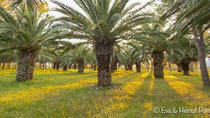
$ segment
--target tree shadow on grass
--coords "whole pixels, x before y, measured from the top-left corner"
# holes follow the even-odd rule
[[[163,112],[165,112],[164,109],[173,109],[174,106],[177,110],[180,107],[187,107],[187,106],[174,90],[172,89],[164,79],[156,79],[152,76],[152,72],[151,72],[148,77],[145,78],[144,82],[141,87],[137,91],[133,100],[129,102],[129,105],[125,112],[121,113],[120,116],[126,118],[126,117],[133,118],[139,118],[146,117],[144,118],[153,117],[161,117],[159,118],[166,117],[194,117],[190,114],[176,114],[170,113],[172,114],[161,113],[162,111],[157,112],[159,113],[156,113],[152,110],[156,107],[160,108],[159,109],[163,108]]]

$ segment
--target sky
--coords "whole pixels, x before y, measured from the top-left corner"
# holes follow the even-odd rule
[[[81,10],[79,7],[80,6],[77,6],[75,2],[72,0],[56,0],[59,1],[65,4],[74,8],[74,9]],[[143,5],[150,1],[151,0],[130,0],[128,4],[128,5],[138,2],[142,3],[142,5]],[[46,1],[48,4],[50,9],[52,9],[57,7],[57,5],[53,3],[49,0],[46,0]],[[63,15],[57,12],[51,11],[49,11],[49,14],[53,16],[58,17],[62,16]]]

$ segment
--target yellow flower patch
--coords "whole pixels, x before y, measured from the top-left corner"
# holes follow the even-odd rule
[[[149,72],[147,72],[143,74],[137,76],[129,82],[126,83],[122,88],[118,89],[117,88],[114,92],[113,90],[113,98],[110,99],[109,102],[111,105],[112,106],[104,108],[103,112],[108,115],[109,115],[110,112],[115,111],[121,111],[125,110],[128,106],[127,102],[132,99],[132,95],[135,95],[135,91],[141,86],[144,80],[144,78],[148,76]]]
[[[198,90],[192,85],[188,83],[178,80],[179,79],[174,76],[165,76],[165,79],[168,84],[179,94],[182,96],[185,101],[189,106],[189,108],[193,109],[201,107],[204,109],[209,109],[210,105],[210,98],[208,98],[208,96],[202,92]],[[197,114],[194,116],[199,117],[201,117],[198,115],[204,115],[202,114]],[[208,114],[205,114],[205,117],[208,117]]]

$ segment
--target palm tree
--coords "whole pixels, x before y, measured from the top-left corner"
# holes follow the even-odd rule
[[[39,51],[42,53],[40,53],[42,58],[45,58],[45,60],[49,60],[49,62],[53,63],[53,69],[59,70],[61,65],[65,66],[64,67],[63,70],[66,71],[67,69],[67,65],[63,65],[62,61],[66,53],[73,49],[77,47],[77,45],[82,45],[80,44],[72,44],[71,42],[67,41],[56,41],[52,42],[46,46],[42,48],[43,49]]]
[[[198,55],[196,51],[196,47],[194,41],[185,37],[184,37],[180,39],[177,39],[176,44],[177,47],[182,47],[181,49],[175,50],[171,53],[168,53],[166,59],[167,60],[178,65],[178,72],[182,72],[183,69],[183,75],[190,75],[189,72],[190,69],[189,66],[191,62],[197,61]]]
[[[78,47],[73,50],[72,50],[65,54],[63,60],[62,60],[65,65],[72,64],[70,63],[76,62],[78,65],[78,73],[83,73],[84,71],[84,66],[86,65],[84,65],[87,59],[90,58],[92,59],[92,57],[89,52],[90,52],[90,49],[86,46],[80,46]]]
[[[41,18],[43,12],[39,10],[31,9],[33,8],[20,6],[14,10],[15,16],[15,17],[12,16],[8,13],[2,8],[0,6],[0,16],[3,20],[3,23],[0,23],[0,27],[1,33],[0,38],[0,42],[7,42],[8,46],[1,49],[1,51],[16,50],[18,50],[18,65],[16,79],[18,81],[22,81],[29,80],[33,79],[33,74],[35,61],[39,50],[50,41],[56,39],[55,34],[55,29],[53,28],[47,28],[48,26],[51,22],[53,18],[53,17],[48,16],[48,15],[43,18]]]
[[[127,70],[131,70],[131,72],[133,68],[132,68],[135,63],[136,68],[136,72],[139,73],[141,72],[141,64],[144,62],[148,62],[148,58],[149,60],[148,56],[147,56],[145,51],[148,51],[142,48],[144,47],[142,45],[138,43],[138,44],[129,43],[126,45],[128,45],[127,49],[126,47],[123,48],[125,49],[121,51],[121,56],[119,58],[120,64],[125,66],[126,71]]]
[[[132,68],[135,63],[134,60],[135,62],[135,56],[137,55],[133,55],[134,53],[133,54],[134,50],[134,49],[130,47],[124,47],[124,51],[123,49],[120,54],[120,60],[119,58],[120,62],[120,65],[124,65],[125,66],[125,70],[129,70],[131,71],[134,69]]]
[[[94,43],[96,56],[98,63],[98,86],[110,86],[112,83],[110,68],[110,58],[113,52],[113,47],[116,41],[120,39],[124,39],[129,38],[128,34],[132,33],[132,30],[138,26],[153,21],[151,15],[139,12],[150,3],[149,3],[144,6],[139,7],[139,3],[132,4],[131,6],[126,7],[129,0],[74,0],[74,2],[83,10],[81,11],[76,10],[73,8],[56,1],[52,1],[61,8],[54,9],[66,16],[63,16],[57,20],[61,22],[56,25],[66,29],[71,32],[64,34],[63,33],[63,37],[68,38],[80,39],[84,39]]]
[[[136,42],[132,42],[128,44],[130,45],[134,48],[132,53],[135,65],[136,65],[136,72],[139,73],[141,72],[141,64],[144,63],[149,63],[149,58],[148,54],[149,54],[147,47],[141,44],[141,43]]]
[[[173,44],[174,42],[170,40],[169,35],[170,37],[171,32],[170,29],[163,31],[163,28],[159,26],[152,26],[146,25],[143,27],[143,31],[139,31],[137,32],[135,37],[134,38],[142,43],[148,49],[152,56],[154,69],[154,76],[157,78],[162,78],[164,77],[163,66],[164,57],[164,53],[170,50],[173,50],[174,45]]]
[[[0,56],[0,68],[2,69],[6,68],[5,67],[6,62],[8,64],[7,68],[10,68],[11,67],[11,63],[16,61],[16,57],[15,59],[16,56],[15,51],[6,51],[8,52],[1,53]]]
[[[210,82],[207,68],[205,58],[206,55],[205,54],[204,47],[205,49],[204,40],[204,32],[208,30],[210,27],[209,21],[210,13],[210,0],[173,0],[169,2],[169,8],[165,14],[163,15],[162,19],[166,19],[174,14],[177,14],[177,19],[176,23],[179,28],[178,29],[180,35],[181,33],[181,35],[187,31],[191,31],[192,35],[193,34],[197,49],[199,57],[198,59],[199,61],[200,67],[203,83],[204,86],[210,86]],[[180,28],[180,24],[182,24],[181,26]]]
[[[94,52],[93,50],[93,52],[89,52],[88,58],[86,58],[86,62],[91,65],[91,70],[92,68],[95,72],[97,69],[97,61],[96,56]]]

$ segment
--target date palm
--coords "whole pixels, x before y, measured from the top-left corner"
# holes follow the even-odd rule
[[[147,47],[143,45],[142,44],[135,41],[136,42],[132,42],[128,44],[130,45],[134,48],[133,49],[132,53],[133,57],[136,67],[136,72],[139,73],[141,72],[141,67],[142,63],[146,63],[149,64],[149,58],[148,54],[149,54]]]
[[[154,26],[145,25],[145,26],[141,28],[143,29],[142,31],[138,31],[138,33],[136,33],[135,39],[141,42],[144,46],[144,48],[147,48],[150,53],[151,53],[153,61],[154,71],[154,76],[157,78],[162,78],[164,77],[163,66],[164,57],[164,53],[170,50],[170,51],[173,50],[174,44],[174,42],[170,40],[170,29],[163,31],[163,28],[159,26],[157,27],[153,25]]]
[[[76,48],[75,49],[68,52],[64,55],[62,62],[66,64],[64,65],[68,65],[74,62],[76,62],[78,65],[78,73],[83,73],[84,71],[84,67],[86,62],[88,62],[85,60],[90,60],[89,58],[93,59],[92,58],[92,56],[90,54],[90,49],[86,46],[80,46]]]
[[[18,81],[22,81],[29,80],[33,79],[33,74],[35,61],[39,50],[50,41],[55,39],[55,31],[57,31],[53,28],[47,28],[48,26],[51,22],[53,18],[53,17],[48,16],[48,15],[43,18],[41,18],[43,12],[39,10],[36,10],[32,8],[28,7],[19,6],[14,10],[15,16],[15,17],[6,12],[3,8],[0,7],[0,16],[3,20],[4,21],[0,23],[0,42],[6,42],[8,43],[7,47],[1,46],[2,47],[3,47],[0,52],[3,51],[14,50],[18,50],[18,65],[16,79]]]
[[[83,39],[90,41],[95,44],[95,51],[98,63],[98,86],[110,86],[112,83],[110,68],[110,58],[113,52],[113,47],[116,41],[120,39],[124,39],[128,38],[128,34],[132,32],[133,29],[140,25],[153,21],[151,15],[141,13],[142,9],[150,3],[142,7],[137,3],[127,7],[126,6],[129,0],[74,0],[74,2],[81,8],[81,12],[73,8],[59,2],[53,0],[53,2],[61,8],[56,8],[55,10],[65,15],[57,20],[61,22],[56,25],[66,29],[71,32],[62,35],[66,38]]]
[[[189,70],[189,66],[191,62],[197,61],[198,55],[196,51],[196,47],[194,41],[191,39],[184,37],[180,38],[182,39],[177,39],[176,44],[177,47],[183,47],[178,49],[177,49],[172,52],[174,53],[171,53],[169,52],[166,57],[166,60],[171,61],[173,63],[177,64],[178,66],[178,71],[182,71],[183,69],[183,75],[190,75]]]

